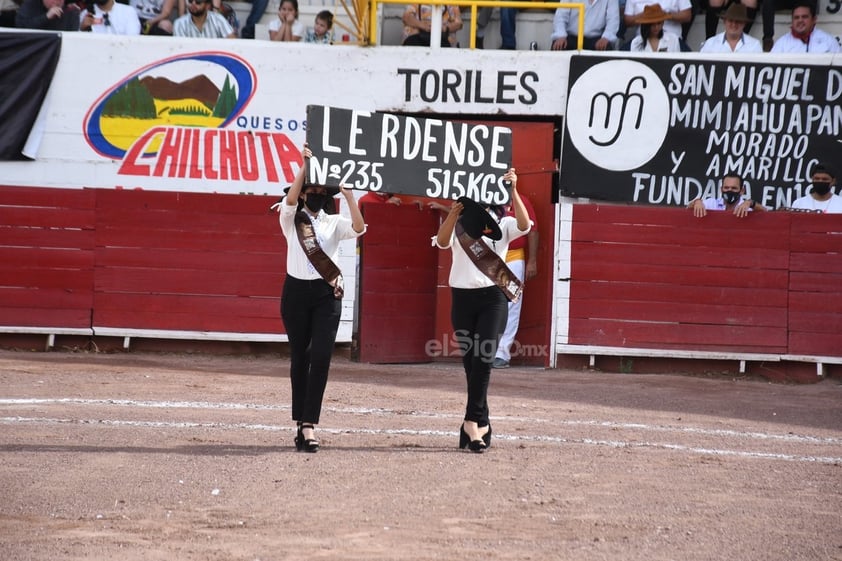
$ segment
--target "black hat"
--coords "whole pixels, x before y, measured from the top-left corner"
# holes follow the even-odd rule
[[[329,187],[325,186],[326,191],[329,197],[334,197],[340,193],[340,189],[337,187]],[[308,187],[313,186],[321,186],[316,184],[310,183],[306,183],[302,186],[301,193]],[[291,187],[290,185],[283,189],[285,196]]]
[[[456,201],[463,205],[463,210],[460,217],[463,227],[468,235],[475,239],[485,236],[493,240],[500,240],[503,236],[496,218],[489,213],[480,203],[466,197],[461,197]]]

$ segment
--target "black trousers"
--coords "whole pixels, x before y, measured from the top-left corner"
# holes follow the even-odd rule
[[[281,304],[281,316],[289,339],[290,353],[290,373],[292,396],[292,420],[315,424],[319,422],[321,407],[341,313],[341,300],[336,300],[332,287],[322,279],[312,280],[303,280],[287,276],[283,289]]]
[[[452,289],[452,298],[451,319],[455,337],[461,352],[467,383],[467,399],[464,419],[477,422],[479,426],[486,426],[489,422],[489,412],[487,397],[491,368],[500,338],[505,329],[508,312],[508,302],[502,291],[496,286],[477,289]]]

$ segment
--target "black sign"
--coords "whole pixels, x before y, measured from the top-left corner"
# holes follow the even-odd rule
[[[455,200],[462,196],[487,204],[502,205],[510,200],[510,186],[502,178],[511,165],[511,130],[505,127],[373,112],[342,109],[320,106],[307,106],[307,142],[314,155],[308,161],[307,176],[309,182],[332,187],[346,186],[357,189]]]
[[[788,207],[809,188],[812,167],[819,161],[838,162],[842,135],[842,69],[825,66],[761,64],[680,59],[646,59],[573,56],[571,60],[567,114],[561,160],[561,190],[564,195],[663,205],[683,205],[698,197],[717,196],[722,175],[733,172],[743,176],[749,196],[770,208]]]

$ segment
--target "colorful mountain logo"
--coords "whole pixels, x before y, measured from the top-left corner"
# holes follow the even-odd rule
[[[99,97],[90,108],[84,119],[83,131],[87,142],[100,155],[115,159],[122,159],[130,147],[145,133],[155,127],[224,128],[241,114],[255,93],[257,83],[255,71],[246,61],[229,53],[201,52],[172,57],[149,65],[130,75]],[[160,134],[156,140],[145,146],[143,156],[151,156],[157,153],[161,139]]]

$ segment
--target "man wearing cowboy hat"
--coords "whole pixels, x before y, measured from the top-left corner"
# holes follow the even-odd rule
[[[745,24],[750,21],[745,5],[732,3],[721,16],[724,22],[724,31],[706,40],[701,47],[700,52],[707,53],[763,53],[762,45],[759,40],[744,33]]]

